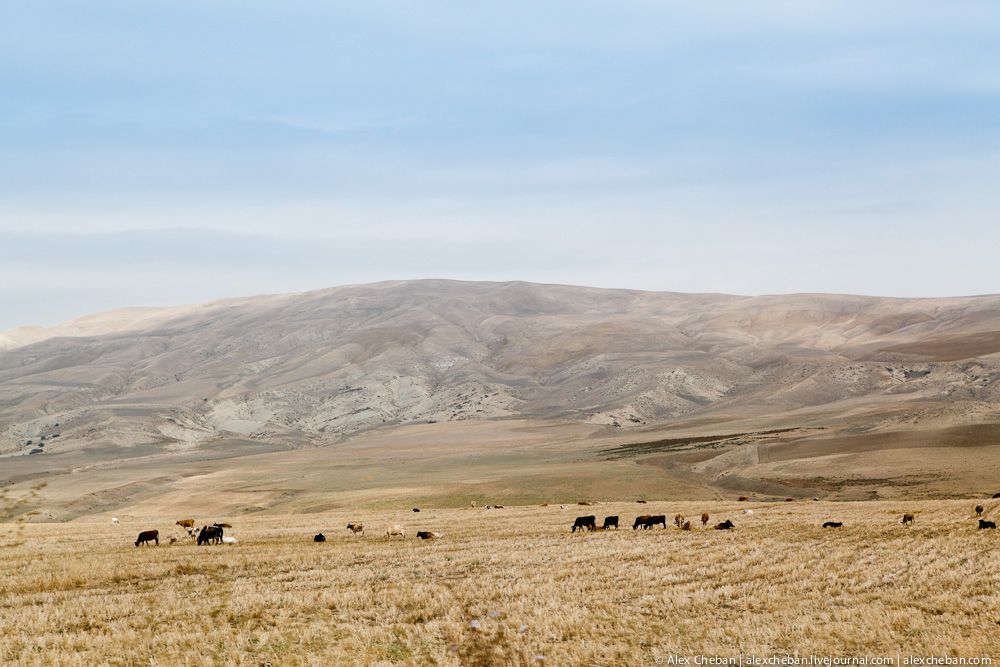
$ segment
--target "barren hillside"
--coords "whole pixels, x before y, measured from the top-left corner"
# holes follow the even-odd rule
[[[874,413],[873,422],[915,419],[938,425],[990,422],[996,418],[1000,384],[1000,297],[897,299],[831,295],[742,296],[660,293],[518,283],[415,281],[343,287],[300,294],[246,298],[172,309],[129,309],[51,329],[8,335],[0,359],[0,450],[7,455],[37,450],[44,436],[44,455],[85,447],[153,445],[186,449],[233,435],[290,446],[330,443],[372,428],[414,423],[523,417],[588,422],[615,431],[642,430],[684,418],[727,419],[743,415]]]

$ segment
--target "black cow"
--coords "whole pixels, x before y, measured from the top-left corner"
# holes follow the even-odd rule
[[[158,545],[158,530],[149,530],[140,532],[135,542],[135,546],[146,545],[151,541]]]
[[[435,539],[441,537],[441,534],[435,532],[429,531],[418,531],[415,536],[419,539],[426,540]]]
[[[603,522],[602,529],[608,529],[613,527],[617,530],[619,527],[619,516],[606,516]]]
[[[419,512],[422,511],[418,508],[413,508],[412,511],[415,512]]]
[[[314,542],[318,543],[327,541],[326,540],[326,536],[321,533],[319,533],[314,536]]]
[[[575,533],[578,528],[582,530],[585,528],[592,531],[596,529],[596,517],[593,515],[576,517],[571,532]]]
[[[651,515],[645,524],[644,528],[652,529],[656,525],[660,524],[665,530],[667,526],[666,515]]]
[[[735,526],[731,520],[727,519],[727,520],[716,525],[715,528],[717,530],[727,530],[735,528]]]
[[[641,515],[636,517],[633,526],[633,530],[634,530],[640,527],[646,528],[646,522],[650,519],[650,515]]]
[[[828,521],[824,523],[823,522],[822,527],[825,528],[838,528],[843,527],[843,523],[834,521]]]
[[[993,494],[992,498],[995,499],[1000,499],[1000,492],[996,492],[998,493]]]
[[[218,525],[214,525],[210,526],[203,526],[197,538],[197,545],[208,544],[214,544],[221,543],[223,535],[223,528]]]
[[[997,527],[995,522],[981,519],[980,518],[978,528],[981,529],[996,529]]]

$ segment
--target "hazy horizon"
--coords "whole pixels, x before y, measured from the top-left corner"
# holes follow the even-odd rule
[[[948,7],[933,2],[787,2],[690,4],[629,2],[463,4],[448,2],[414,8],[385,3],[235,2],[135,5],[121,0],[86,7],[66,2],[12,6],[0,34],[0,330],[22,325],[50,325],[84,314],[127,306],[156,306],[396,279],[511,280],[665,291],[745,294],[830,293],[919,298],[987,294],[1000,290],[1000,273],[988,250],[1000,246],[995,182],[1000,178],[1000,53],[995,47],[1000,7],[983,1]]]

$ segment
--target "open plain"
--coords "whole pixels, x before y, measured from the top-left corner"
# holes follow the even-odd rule
[[[972,501],[907,502],[662,502],[485,509],[349,510],[268,516],[198,517],[198,522],[232,521],[236,545],[196,546],[168,516],[130,517],[113,526],[108,516],[55,524],[4,524],[0,529],[0,661],[5,664],[470,665],[643,665],[671,657],[760,655],[997,657],[1000,653],[1000,534],[976,528]],[[680,514],[693,520],[695,529],[631,530],[636,514]],[[621,516],[622,529],[570,534],[574,517],[585,514]],[[161,546],[135,547],[132,543],[140,529],[160,529]],[[406,539],[384,537],[385,526],[396,522],[407,527]],[[364,521],[368,534],[356,536],[344,529],[350,521]],[[413,537],[416,530],[440,531],[442,538],[424,542]],[[710,527],[729,517],[737,529],[718,531]],[[995,518],[1000,501],[986,499],[986,515]],[[899,523],[904,511],[916,514],[913,527]],[[825,520],[843,521],[841,529],[821,529]],[[707,529],[697,519],[703,511],[712,515]],[[327,535],[326,543],[312,542],[317,531]]]
[[[0,664],[175,664],[642,665],[674,657],[776,655],[1000,658],[1000,534],[976,528],[975,504],[996,520],[1000,475],[1000,297],[901,299],[823,295],[745,297],[602,290],[549,285],[417,281],[360,286],[167,309],[134,309],[86,318],[50,329],[20,329],[0,338]],[[237,544],[196,546],[174,521],[230,522]],[[619,515],[622,529],[570,534],[575,517]],[[638,514],[665,514],[669,529],[631,530]],[[132,546],[140,530],[160,530],[160,546]],[[406,527],[406,539],[383,537],[391,523]],[[671,525],[677,512],[694,521],[690,532]],[[366,537],[347,532],[349,522],[364,522]],[[441,539],[417,541],[417,530],[439,532]],[[732,532],[710,528],[723,519],[734,520]]]

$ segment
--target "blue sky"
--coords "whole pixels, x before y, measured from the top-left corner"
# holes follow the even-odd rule
[[[648,1],[458,2],[52,2],[8,3],[0,19],[0,327],[49,322],[123,305],[158,305],[388,279],[429,277],[526,280],[666,290],[759,293],[818,291],[907,296],[1000,292],[1000,207],[1000,5],[990,2],[660,2]]]

